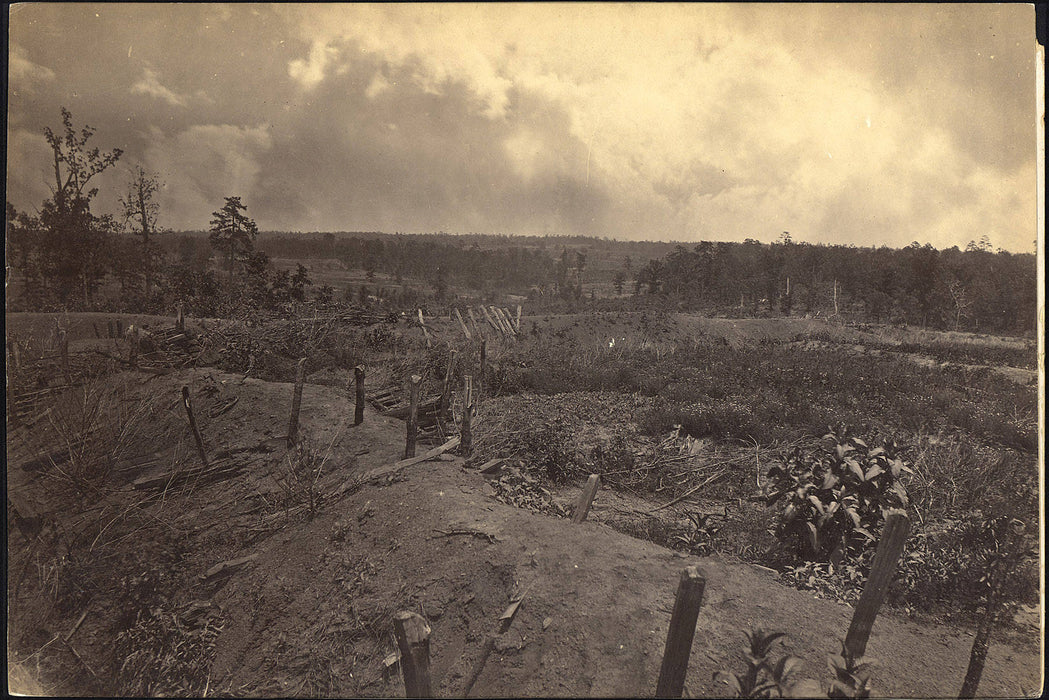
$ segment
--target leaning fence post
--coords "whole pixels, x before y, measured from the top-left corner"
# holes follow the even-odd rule
[[[464,379],[463,406],[460,445],[460,454],[465,458],[469,458],[472,452],[472,431],[473,395],[472,376],[466,375]]]
[[[443,418],[447,418],[450,412],[451,394],[451,382],[457,351],[453,349],[450,353],[442,388],[442,392],[440,400],[439,413]]]
[[[360,425],[364,419],[365,393],[364,383],[365,379],[365,369],[363,365],[359,365],[354,368],[354,372],[356,385],[355,408],[354,425]]]
[[[420,393],[420,384],[422,377],[419,375],[412,375],[410,379],[409,395],[409,411],[406,431],[406,444],[404,458],[406,459],[415,456],[416,448],[416,442],[418,427],[418,409]]]
[[[401,657],[401,666],[404,679],[406,698],[432,698],[430,672],[430,649],[429,638],[431,630],[425,619],[413,612],[401,611],[394,616],[394,631]]]
[[[202,438],[194,416],[190,398],[190,394],[188,386],[182,386],[182,393],[183,402],[191,429],[193,433],[197,448],[202,461],[205,467],[209,466]]]
[[[905,512],[899,509],[893,509],[888,512],[872,565],[871,571],[855,610],[844,644],[844,650],[856,660],[864,655],[873,624],[886,594],[899,558],[902,554],[909,530],[910,522]]]
[[[478,386],[478,395],[483,397],[485,394],[485,385],[487,354],[487,344],[485,339],[482,338],[480,348],[480,360]]]
[[[600,485],[600,475],[591,473],[578,500],[573,515],[572,522],[576,524],[582,523],[586,518],[592,503]]]
[[[689,566],[682,571],[667,636],[666,644],[656,691],[656,697],[681,697],[688,666],[699,610],[702,603],[705,586],[705,578],[697,566]]]
[[[128,329],[129,355],[129,365],[133,368],[137,368],[137,360],[139,345],[139,335],[138,326],[131,324]]]
[[[68,337],[65,329],[59,329],[59,345],[61,362],[63,374],[67,385],[72,385],[72,379],[69,365],[68,348]]]
[[[304,371],[306,357],[302,357],[297,364],[295,384],[287,440],[288,447],[292,447],[296,443],[297,436],[305,372]]]

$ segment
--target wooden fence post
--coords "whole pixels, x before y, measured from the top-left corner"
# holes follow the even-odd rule
[[[139,347],[139,333],[138,326],[131,324],[128,329],[129,355],[129,365],[133,368],[137,368],[137,359]]]
[[[439,414],[444,420],[450,415],[451,393],[451,381],[457,353],[453,348],[450,352],[443,383],[439,409]]]
[[[107,335],[109,339],[114,339],[114,323],[112,319],[107,319]]]
[[[464,379],[463,408],[461,430],[460,455],[466,458],[470,458],[472,451],[472,427],[473,397],[472,376],[466,375]]]
[[[416,448],[416,442],[418,427],[418,407],[420,395],[420,384],[422,377],[419,375],[412,375],[410,379],[409,397],[409,411],[407,423],[406,443],[404,459],[410,458],[415,456]]]
[[[485,339],[482,339],[480,349],[480,360],[478,384],[478,396],[483,398],[485,394],[486,377],[487,371],[486,367],[487,361],[487,344]]]
[[[909,530],[910,522],[905,512],[899,509],[891,509],[887,515],[880,541],[873,560],[871,571],[855,610],[844,644],[844,650],[856,660],[864,655],[873,624],[886,594],[899,558],[902,554]]]
[[[600,476],[597,474],[591,474],[588,479],[574,509],[572,522],[576,524],[582,523],[586,518],[592,503],[600,486]]]
[[[705,586],[705,578],[697,566],[689,566],[682,571],[667,635],[667,639],[655,696],[675,698],[682,696],[699,610],[702,603]]]
[[[394,616],[394,631],[401,657],[400,661],[404,680],[406,698],[432,698],[430,672],[430,647],[429,638],[431,630],[425,619],[413,612],[401,611]]]
[[[185,324],[183,312],[183,307],[181,303],[177,307],[177,313],[176,317],[175,326],[177,330],[182,331],[185,329]]]
[[[517,332],[520,332],[520,325],[522,309],[522,305],[517,305],[516,310],[516,318],[515,323]]]
[[[365,390],[364,386],[365,376],[365,367],[362,365],[357,365],[354,369],[356,387],[354,425],[360,425],[364,419],[365,397]]]
[[[96,339],[100,339],[101,338],[100,333],[98,329],[97,323],[93,322],[91,323]]]
[[[297,364],[295,384],[291,412],[288,429],[287,444],[289,448],[293,446],[297,440],[297,436],[305,372],[305,367],[306,357],[302,357]]]
[[[72,385],[72,380],[69,363],[68,350],[68,337],[65,329],[59,329],[59,345],[61,362],[63,374],[67,385]]]
[[[193,413],[188,386],[182,386],[182,393],[183,402],[199,454],[205,467],[210,466],[207,458],[203,441]]]
[[[425,324],[424,317],[421,307],[418,310],[419,323],[423,331],[426,342],[428,348],[432,346],[431,336]]]
[[[482,335],[475,318],[473,310],[471,307],[467,307],[468,316],[470,320],[470,324],[472,329],[475,334]]]

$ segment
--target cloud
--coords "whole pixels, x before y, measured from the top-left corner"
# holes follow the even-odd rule
[[[1026,6],[903,6],[899,8],[725,4],[343,4],[251,6],[109,5],[102,12],[42,3],[13,16],[12,37],[54,70],[54,79],[37,81],[37,99],[12,101],[11,125],[37,131],[52,123],[64,103],[79,121],[99,126],[98,145],[125,148],[125,161],[155,160],[181,205],[174,216],[200,228],[231,186],[252,205],[260,225],[291,229],[469,230],[512,233],[580,233],[621,238],[771,239],[784,230],[805,241],[907,244],[914,239],[952,246],[995,230],[1007,249],[1029,250],[1035,182],[1033,40],[1025,26]],[[115,101],[111,93],[132,84],[151,100]],[[90,67],[77,58],[91,51]],[[136,64],[126,58],[132,42]]]
[[[47,67],[32,62],[24,48],[12,43],[9,52],[9,79],[13,85],[17,84],[24,88],[31,87],[33,83],[54,81],[56,76],[54,71]]]
[[[311,45],[307,59],[294,59],[288,63],[288,74],[304,88],[309,89],[313,88],[322,81],[328,68],[333,62],[338,54],[337,49],[320,40],[315,40]]]
[[[7,200],[15,204],[19,210],[35,211],[52,193],[48,186],[54,182],[53,171],[49,171],[49,163],[52,156],[51,149],[42,133],[20,128],[16,128],[8,130],[7,147]]]
[[[186,99],[182,96],[177,94],[160,83],[155,71],[148,66],[143,69],[143,77],[131,86],[130,91],[134,94],[144,94],[164,101],[173,106],[186,106]]]
[[[164,225],[177,228],[206,228],[205,217],[220,207],[225,196],[241,196],[248,206],[256,205],[253,195],[261,169],[260,160],[272,146],[271,134],[265,126],[249,127],[222,124],[218,125],[195,125],[172,135],[154,129],[143,157],[146,169],[160,174],[166,185],[161,197]]]

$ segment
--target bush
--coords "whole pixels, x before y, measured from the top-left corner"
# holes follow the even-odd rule
[[[778,539],[792,549],[795,555],[805,560],[838,562],[858,555],[871,546],[885,518],[884,510],[892,508],[907,509],[908,503],[907,492],[900,480],[901,475],[912,471],[896,454],[897,445],[884,440],[881,446],[871,448],[860,438],[849,438],[843,427],[824,435],[825,453],[814,456],[805,454],[796,447],[784,463],[772,466],[769,471],[764,500],[769,507],[782,500],[784,504],[776,531]]]
[[[1015,547],[1006,529],[1017,520],[1007,516],[988,518],[980,510],[974,510],[932,532],[917,533],[910,538],[896,578],[889,590],[887,602],[911,611],[926,609],[932,606],[972,618],[984,608],[992,583],[999,585],[999,600],[1005,613],[1001,619],[1010,619],[1021,605],[1038,603],[1038,573],[1036,561],[1026,557],[1022,547]],[[1001,559],[1011,560],[1011,569],[994,583],[989,575]]]

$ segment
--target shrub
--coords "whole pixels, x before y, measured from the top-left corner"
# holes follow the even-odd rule
[[[889,590],[888,602],[911,611],[939,607],[970,617],[975,616],[985,604],[992,584],[999,586],[999,600],[1005,613],[1003,619],[1011,618],[1022,604],[1036,604],[1038,597],[1038,573],[1036,563],[1029,558],[1024,543],[1011,536],[1008,530],[1017,520],[1008,516],[986,517],[980,510],[975,510],[931,533],[917,533],[908,543],[906,555],[900,564],[900,570]],[[1004,566],[1009,573],[992,582],[988,573]]]
[[[331,453],[331,445],[323,454],[312,448],[308,433],[304,431],[299,440],[284,456],[273,475],[273,479],[281,489],[283,496],[282,506],[287,513],[293,508],[302,507],[305,511],[307,518],[312,519],[319,511],[323,503],[323,496],[319,488],[319,481]]]
[[[907,508],[909,498],[899,477],[912,470],[896,455],[896,444],[885,440],[881,446],[871,448],[861,439],[847,437],[847,430],[843,427],[824,435],[825,453],[814,457],[795,448],[784,463],[772,466],[769,471],[764,500],[768,506],[785,501],[776,533],[779,540],[792,548],[795,554],[806,560],[839,562],[844,558],[857,556],[874,542],[876,532],[884,521],[884,508]]]
[[[723,671],[718,674],[733,690],[734,697],[745,698],[766,698],[789,697],[795,672],[800,668],[801,660],[789,655],[783,655],[777,660],[773,660],[772,653],[774,646],[786,634],[781,632],[768,632],[760,628],[745,633],[747,644],[744,648],[744,656],[747,669],[741,674],[733,674]]]

